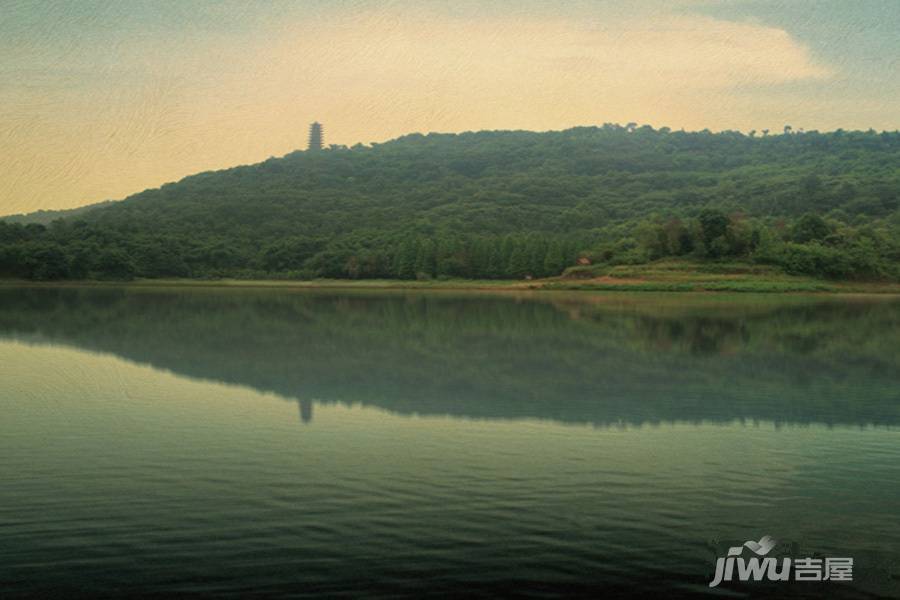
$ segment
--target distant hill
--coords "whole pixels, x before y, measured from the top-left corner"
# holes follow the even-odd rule
[[[435,277],[512,278],[555,275],[578,261],[607,264],[632,263],[673,255],[712,260],[725,258],[778,264],[791,271],[834,277],[894,277],[899,259],[900,135],[896,132],[813,132],[750,136],[735,132],[711,133],[606,125],[543,133],[520,131],[409,135],[384,144],[295,153],[253,165],[195,175],[65,219],[47,231],[7,227],[0,231],[0,274],[35,278],[82,277]]]
[[[114,204],[113,199],[101,202],[70,209],[54,210],[40,210],[35,212],[3,216],[0,216],[0,220],[9,223],[27,224],[32,223],[44,225],[48,225],[52,222],[58,219],[76,217],[84,214],[92,210]]]

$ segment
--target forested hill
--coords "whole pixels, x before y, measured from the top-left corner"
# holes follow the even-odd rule
[[[29,213],[9,215],[0,217],[0,221],[4,221],[8,223],[16,223],[25,224],[34,223],[44,225],[48,225],[54,221],[59,219],[83,216],[86,212],[115,203],[111,200],[101,202],[70,209],[54,210],[41,210]]]
[[[41,279],[99,277],[453,277],[496,278],[555,275],[581,258],[596,264],[637,263],[673,255],[705,260],[743,260],[782,265],[786,270],[842,278],[895,278],[900,255],[900,135],[896,132],[784,132],[777,135],[670,131],[645,127],[607,125],[547,133],[519,132],[411,135],[383,144],[294,153],[254,165],[196,175],[45,226],[0,223],[0,275]]]

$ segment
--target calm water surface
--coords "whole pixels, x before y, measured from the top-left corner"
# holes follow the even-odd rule
[[[530,296],[244,290],[4,289],[0,296],[0,596],[56,594],[172,594],[373,596],[522,595],[546,596],[639,594],[868,598],[900,595],[900,301],[854,297],[537,294]],[[708,586],[716,560],[729,546],[769,534],[790,547],[794,556],[853,556],[854,582]]]

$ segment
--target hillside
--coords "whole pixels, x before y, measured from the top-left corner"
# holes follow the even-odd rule
[[[163,277],[272,277],[519,278],[557,275],[578,262],[594,265],[635,264],[670,256],[706,261],[734,260],[775,265],[789,272],[836,278],[896,279],[900,254],[900,135],[896,132],[814,132],[751,136],[735,132],[686,132],[606,125],[547,133],[511,132],[411,135],[383,144],[294,153],[254,165],[198,174],[44,226],[0,223],[0,275],[33,279]]]
[[[39,210],[34,212],[28,213],[0,216],[0,222],[19,224],[27,224],[31,223],[43,225],[48,225],[54,221],[60,219],[82,216],[89,211],[112,204],[114,201],[109,200],[101,202],[70,209],[52,210]]]

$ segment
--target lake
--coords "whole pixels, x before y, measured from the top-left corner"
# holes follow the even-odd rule
[[[709,596],[874,598],[900,596],[900,301],[892,297],[761,295],[422,292],[198,288],[111,288],[0,288],[0,595],[85,594],[365,596]],[[853,557],[852,582],[727,582],[710,589],[716,562],[730,547],[766,535],[776,538],[785,557]]]

